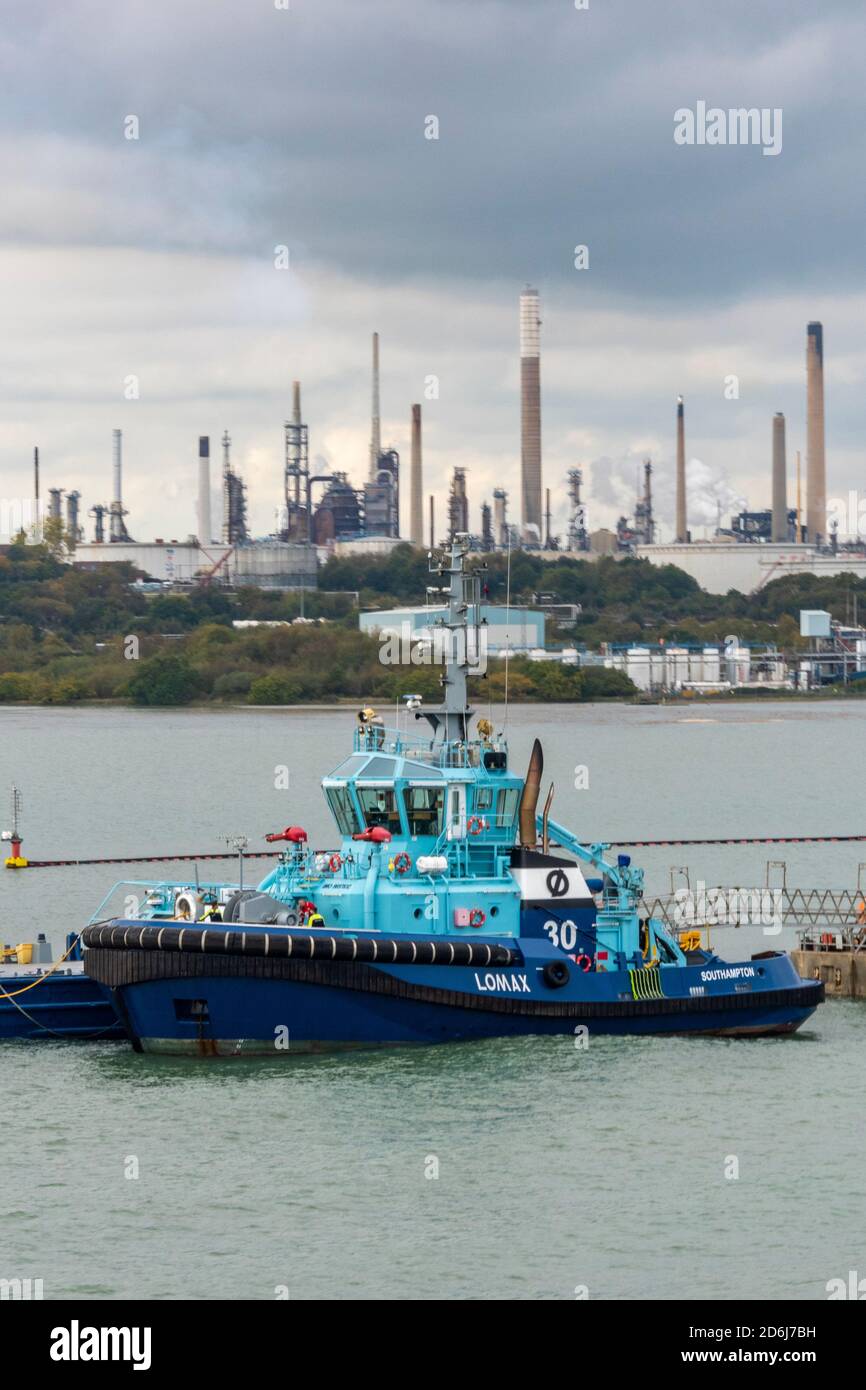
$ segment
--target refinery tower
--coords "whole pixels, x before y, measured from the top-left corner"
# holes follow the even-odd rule
[[[521,421],[521,480],[522,522],[530,540],[541,538],[542,505],[540,372],[540,324],[538,291],[528,287],[520,296]]]

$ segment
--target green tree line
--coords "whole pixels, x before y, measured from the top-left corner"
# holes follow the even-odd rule
[[[205,700],[276,704],[347,698],[390,702],[411,691],[435,699],[441,694],[437,667],[386,667],[379,659],[379,641],[358,631],[355,593],[364,608],[423,603],[429,577],[427,555],[403,545],[386,557],[332,559],[321,569],[319,590],[303,594],[201,585],[184,592],[147,593],[135,585],[136,572],[127,564],[111,563],[89,571],[63,563],[46,547],[19,543],[0,548],[0,701],[62,703],[84,700],[130,700],[149,705]],[[655,567],[640,559],[546,562],[527,552],[517,552],[508,567],[506,556],[491,556],[483,577],[492,603],[504,603],[509,590],[513,604],[531,603],[534,592],[553,594],[558,601],[583,605],[574,629],[550,634],[559,644],[719,640],[733,630],[744,640],[776,642],[784,651],[799,649],[798,609],[825,608],[843,621],[850,616],[854,596],[866,612],[866,581],[843,575],[833,580],[801,575],[779,578],[754,596],[708,594],[675,566]],[[583,700],[633,694],[631,683],[619,673],[513,659],[508,675],[512,699]],[[504,692],[504,663],[491,659],[488,677],[474,684],[473,699],[501,699]],[[303,604],[306,617],[326,619],[322,623],[238,630],[231,625],[236,618],[292,623]]]

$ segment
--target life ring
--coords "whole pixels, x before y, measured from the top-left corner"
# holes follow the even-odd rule
[[[587,955],[583,953],[575,957],[575,965],[585,973],[591,972],[592,966],[592,959]]]
[[[337,852],[336,852],[330,856],[328,863],[332,873],[337,873],[342,866],[343,861],[341,855]]]
[[[552,989],[561,988],[569,982],[570,976],[569,969],[564,960],[552,960],[545,965],[542,972],[542,976],[546,985]]]
[[[175,900],[174,911],[176,919],[196,922],[201,917],[202,902],[198,894],[190,891],[183,891],[178,894]]]
[[[394,868],[397,873],[402,875],[408,872],[411,867],[412,862],[408,853],[404,851],[395,856],[394,862]]]
[[[468,819],[467,830],[469,835],[476,836],[483,832],[487,827],[485,819],[478,815],[473,815]]]
[[[470,911],[469,918],[469,926],[476,928],[483,926],[486,920],[486,915],[482,909],[475,908]]]

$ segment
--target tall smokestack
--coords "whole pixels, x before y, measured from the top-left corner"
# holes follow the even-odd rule
[[[113,432],[113,501],[122,505],[122,431],[114,428]]]
[[[520,296],[521,424],[521,479],[522,519],[524,527],[532,527],[541,541],[542,505],[540,381],[540,323],[538,290],[527,288]]]
[[[374,332],[372,342],[372,412],[369,475],[371,483],[375,481],[378,467],[379,454],[381,449],[380,401],[379,380],[379,334]]]
[[[209,437],[200,435],[198,453],[198,537],[201,545],[207,545],[212,541],[211,514],[210,462],[209,453]]]
[[[823,363],[823,330],[820,322],[809,322],[807,330],[807,526],[809,543],[816,544],[826,537],[826,490]]]
[[[413,404],[411,408],[411,452],[410,475],[410,516],[409,539],[416,546],[423,547],[423,501],[422,478],[422,441],[421,404]]]
[[[434,496],[432,493],[429,498],[429,545],[431,551],[435,548],[435,505]]]
[[[112,431],[113,439],[113,493],[110,508],[110,526],[109,535],[110,541],[117,542],[128,539],[128,537],[123,519],[124,515],[122,500],[122,432],[119,428]]]
[[[38,504],[40,496],[39,461],[39,451],[38,447],[34,447],[34,499],[37,504],[37,513],[38,511]]]
[[[771,540],[777,542],[784,542],[789,539],[788,531],[786,479],[786,459],[785,418],[783,413],[777,412],[773,418],[772,433],[772,517]]]
[[[676,473],[676,542],[687,543],[689,539],[687,524],[686,477],[684,419],[684,405],[682,396],[677,397],[677,450]]]

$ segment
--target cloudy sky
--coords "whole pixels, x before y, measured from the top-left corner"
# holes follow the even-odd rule
[[[593,529],[632,509],[639,460],[653,456],[662,538],[671,536],[675,395],[685,395],[694,533],[740,499],[768,506],[771,415],[787,414],[790,473],[805,434],[805,323],[825,324],[828,496],[861,486],[866,409],[866,290],[863,283],[866,11],[861,0],[594,0],[582,11],[570,0],[289,0],[145,0],[119,5],[103,0],[3,0],[0,42],[0,304],[0,499],[29,495],[32,445],[41,446],[44,486],[79,487],[85,508],[109,497],[112,427],[123,428],[128,525],[135,538],[182,537],[195,527],[196,436],[230,430],[249,492],[254,531],[271,531],[281,491],[282,431],[293,377],[301,379],[312,454],[362,481],[369,437],[369,333],[381,332],[383,436],[408,456],[409,404],[424,401],[426,487],[443,499],[454,464],[468,468],[472,526],[493,485],[506,485],[519,508],[518,292],[528,282],[541,291],[544,483],[553,490],[555,522],[565,527],[565,470],[584,467]],[[697,105],[782,109],[782,153],[768,158],[759,146],[676,145],[674,112]],[[574,269],[574,246],[589,247],[589,269]],[[289,247],[289,270],[275,268],[278,246]],[[427,377],[439,378],[438,400],[424,398]],[[725,398],[728,376],[739,378],[739,398]],[[424,136],[436,116],[439,139]]]

